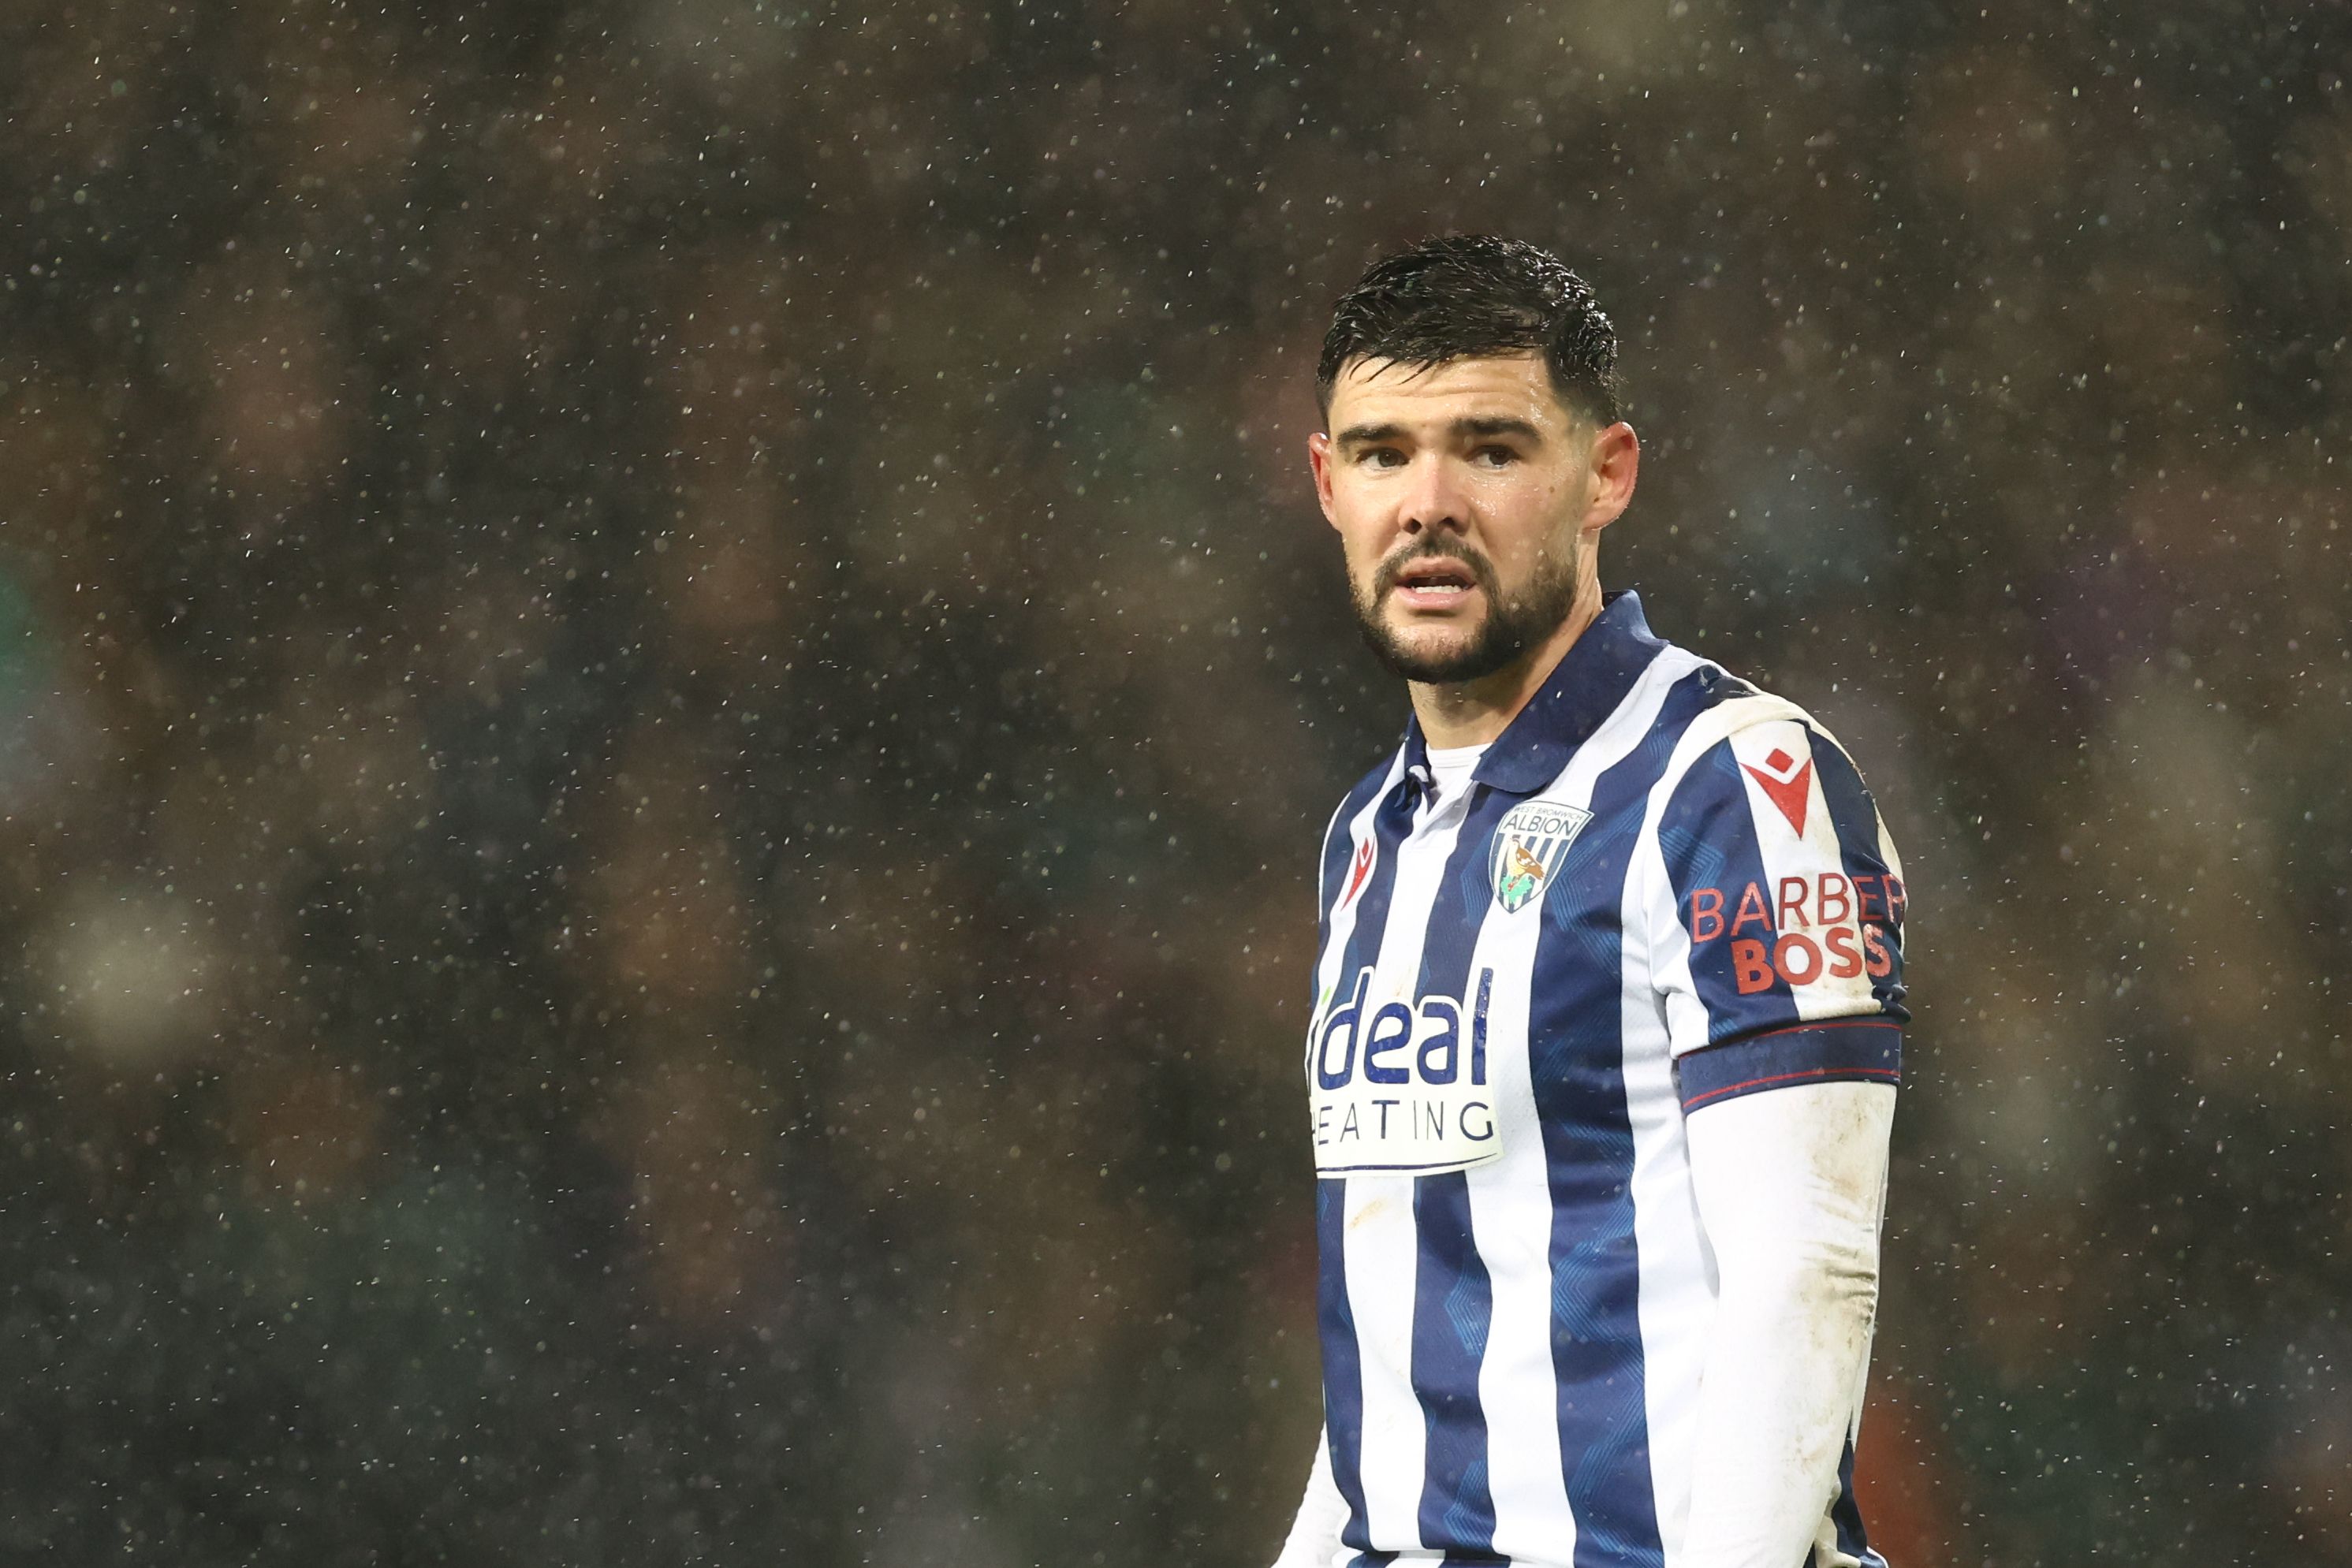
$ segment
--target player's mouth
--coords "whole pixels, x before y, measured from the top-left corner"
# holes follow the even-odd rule
[[[1424,556],[1407,562],[1393,573],[1393,595],[1408,612],[1442,612],[1456,610],[1469,603],[1480,586],[1476,574],[1466,562],[1450,557]]]

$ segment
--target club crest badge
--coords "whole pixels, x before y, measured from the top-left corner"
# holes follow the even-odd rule
[[[1556,877],[1574,840],[1591,819],[1591,812],[1576,806],[1535,800],[1509,810],[1495,831],[1490,852],[1490,878],[1496,902],[1507,914],[1513,914],[1538,899]]]

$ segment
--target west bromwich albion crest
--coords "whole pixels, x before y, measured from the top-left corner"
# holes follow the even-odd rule
[[[1490,878],[1496,901],[1506,913],[1515,913],[1538,897],[1556,876],[1573,841],[1591,819],[1591,813],[1581,808],[1555,801],[1533,800],[1516,807],[1506,815],[1495,831],[1490,852]]]

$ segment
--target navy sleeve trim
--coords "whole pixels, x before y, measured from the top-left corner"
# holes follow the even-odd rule
[[[1900,1083],[1902,1025],[1889,1019],[1828,1019],[1788,1027],[1690,1051],[1677,1060],[1675,1069],[1679,1097],[1685,1112],[1746,1094],[1800,1082],[1857,1082]]]

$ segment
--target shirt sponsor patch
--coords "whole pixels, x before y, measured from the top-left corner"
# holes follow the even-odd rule
[[[1591,820],[1591,812],[1571,804],[1538,800],[1513,808],[1496,827],[1490,850],[1490,878],[1496,902],[1507,914],[1515,913],[1538,899],[1554,880],[1573,841]]]
[[[1494,970],[1480,970],[1469,999],[1432,993],[1409,1001],[1396,992],[1378,993],[1373,970],[1365,967],[1346,991],[1327,997],[1309,1035],[1307,1065],[1317,1167],[1326,1176],[1363,1171],[1432,1174],[1469,1169],[1501,1155],[1488,1073],[1488,1013]]]

